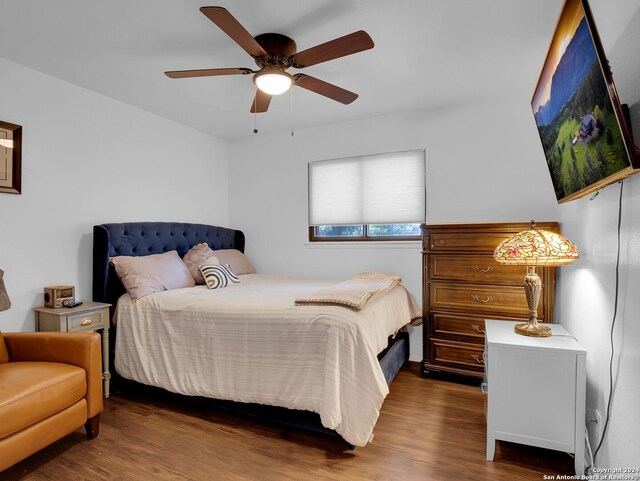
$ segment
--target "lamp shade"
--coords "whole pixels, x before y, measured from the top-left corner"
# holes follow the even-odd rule
[[[505,264],[535,266],[540,265],[553,266],[569,264],[579,258],[578,248],[569,240],[560,234],[536,228],[533,220],[530,229],[516,234],[499,244],[495,250],[493,256],[499,262]]]

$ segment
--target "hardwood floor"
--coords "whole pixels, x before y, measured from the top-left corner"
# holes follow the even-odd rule
[[[348,451],[342,442],[332,437],[267,424],[213,409],[192,399],[154,390],[123,396],[113,396],[106,401],[99,436],[90,442],[82,428],[0,474],[0,480],[58,481],[75,480],[197,480],[353,480],[357,481],[384,480],[502,480],[509,481],[542,480],[544,474],[572,474],[573,459],[567,454],[502,442],[498,443],[494,462],[485,461],[484,399],[478,387],[420,377],[417,367],[413,362],[411,368],[402,370],[393,382],[376,427],[374,442],[366,447]]]

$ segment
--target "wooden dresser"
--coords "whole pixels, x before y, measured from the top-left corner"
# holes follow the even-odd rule
[[[510,266],[497,263],[491,255],[498,244],[513,234],[529,229],[529,223],[488,223],[484,224],[422,224],[423,280],[423,359],[421,363],[421,371],[423,375],[433,372],[438,372],[482,378],[484,369],[484,318],[527,322],[528,310],[523,284],[526,271],[526,266]],[[538,319],[542,322],[552,322],[555,284],[555,267],[536,268],[544,284],[538,308]],[[559,232],[558,223],[536,223],[537,228]]]

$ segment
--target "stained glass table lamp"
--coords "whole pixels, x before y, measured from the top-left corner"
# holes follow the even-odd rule
[[[551,335],[550,327],[538,323],[537,316],[537,311],[539,299],[542,288],[542,282],[535,270],[535,266],[556,266],[569,264],[580,257],[577,247],[570,241],[559,234],[536,228],[533,220],[529,229],[516,234],[502,242],[495,250],[493,256],[500,263],[512,265],[527,265],[528,271],[524,280],[524,286],[529,312],[529,323],[517,324],[514,329],[517,334],[536,337],[547,337]]]

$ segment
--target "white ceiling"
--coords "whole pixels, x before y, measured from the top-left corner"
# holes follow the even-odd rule
[[[518,93],[531,94],[564,0],[241,0],[219,0],[208,4],[200,0],[0,0],[0,56],[31,68],[230,141],[253,135],[255,117],[249,111],[254,90],[250,75],[171,80],[162,73],[167,70],[233,67],[255,68],[252,58],[197,9],[204,5],[223,5],[253,35],[268,32],[282,33],[295,39],[299,51],[357,30],[366,30],[376,43],[374,49],[304,69],[306,73],[360,94],[358,100],[346,106],[300,88],[293,90],[293,105],[288,94],[273,98],[269,111],[256,117],[260,133],[295,129],[412,110],[438,108]],[[623,25],[637,6],[637,0],[592,0],[592,8],[602,34],[610,23]],[[603,35],[604,48],[611,46]]]

